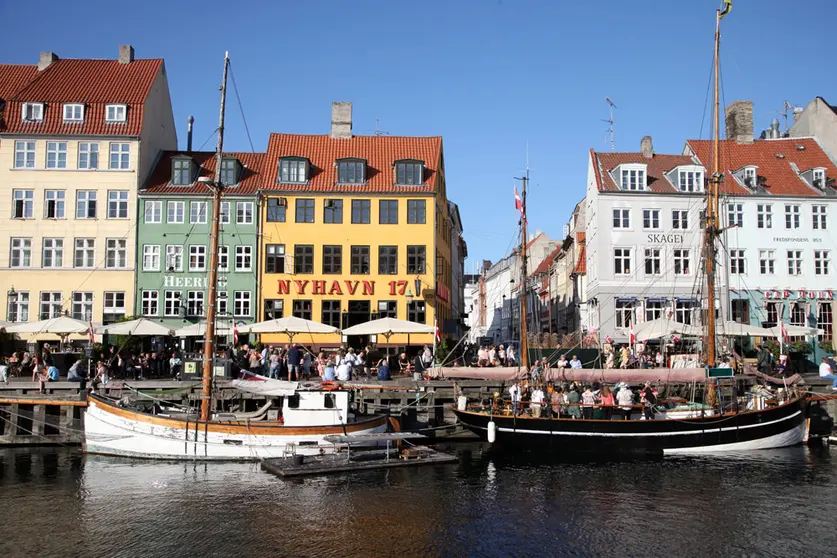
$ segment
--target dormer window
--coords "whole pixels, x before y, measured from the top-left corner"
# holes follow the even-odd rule
[[[395,162],[395,185],[420,185],[424,182],[423,178],[424,162],[415,160],[404,160]]]
[[[238,160],[234,158],[224,158],[221,164],[220,181],[223,186],[233,186],[239,183],[240,179],[240,164]]]
[[[812,172],[813,181],[813,185],[818,188],[822,188],[825,186],[826,172],[826,168],[814,168]]]
[[[278,183],[305,183],[308,179],[309,171],[309,164],[307,159],[301,158],[286,158],[282,157],[279,162]]]
[[[65,123],[82,123],[84,119],[84,104],[63,104],[63,119]]]
[[[703,172],[700,170],[691,170],[681,169],[678,173],[678,187],[681,192],[703,192]]]
[[[753,166],[743,168],[743,176],[745,181],[750,178],[754,183],[757,175],[757,167]]]
[[[22,119],[26,122],[39,122],[43,121],[44,106],[43,103],[24,103],[22,109]]]
[[[171,181],[173,185],[190,185],[193,181],[193,162],[190,158],[180,158],[172,159],[172,179]]]
[[[125,122],[126,118],[127,106],[124,104],[110,104],[106,106],[106,116],[105,120],[109,123],[118,123]]]
[[[365,182],[365,175],[366,161],[358,159],[343,159],[336,162],[338,173],[338,184],[361,184]]]
[[[628,191],[644,191],[646,188],[646,165],[636,164],[623,165],[617,166],[617,173],[621,190]]]

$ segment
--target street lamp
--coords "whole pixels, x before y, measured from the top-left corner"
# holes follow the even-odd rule
[[[10,289],[7,293],[8,301],[7,320],[13,322],[17,321],[17,304],[18,294],[15,290],[13,284]]]

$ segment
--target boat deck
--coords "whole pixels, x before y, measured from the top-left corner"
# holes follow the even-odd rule
[[[262,470],[283,478],[287,478],[395,468],[454,463],[458,461],[458,457],[424,446],[417,446],[400,452],[396,449],[388,450],[382,449],[355,451],[348,454],[343,452],[314,457],[306,456],[301,463],[292,457],[263,459],[261,463]]]

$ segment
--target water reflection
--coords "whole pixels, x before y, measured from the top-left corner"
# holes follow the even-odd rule
[[[459,464],[284,481],[260,471],[257,465],[156,463],[83,456],[74,450],[0,451],[0,484],[6,505],[13,509],[0,524],[0,548],[7,554],[141,556],[151,555],[354,556],[474,555],[497,556],[542,555],[623,555],[654,556],[831,554],[831,503],[837,495],[837,467],[828,448],[795,448],[738,455],[621,461],[565,462],[484,453],[480,446],[462,447]]]

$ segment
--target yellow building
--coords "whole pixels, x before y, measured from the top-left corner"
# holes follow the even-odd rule
[[[53,53],[41,53],[38,65],[0,65],[0,216],[0,294],[5,300],[5,318],[11,321],[35,321],[61,314],[95,322],[113,322],[133,309],[138,188],[150,171],[160,149],[176,149],[176,135],[163,59],[135,60],[132,46],[120,46],[118,60],[61,60]]]
[[[451,274],[450,222],[446,194],[443,151],[441,137],[352,136],[351,129],[351,103],[334,103],[332,109],[332,130],[330,135],[271,134],[265,164],[267,185],[263,191],[260,272],[260,306],[264,319],[293,315],[343,328],[386,316],[433,325],[438,320],[439,331],[451,316],[450,278]],[[337,335],[298,335],[295,341],[321,346],[336,346],[343,342],[364,346],[371,339],[343,339]],[[433,334],[410,335],[410,345],[433,343]],[[262,335],[264,343],[287,343],[285,335]],[[387,342],[394,345],[405,345],[408,337],[393,335]]]

